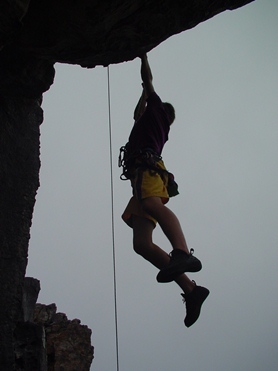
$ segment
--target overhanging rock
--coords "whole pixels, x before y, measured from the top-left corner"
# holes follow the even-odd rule
[[[14,1],[4,0],[8,4],[15,4],[10,6],[8,18],[14,18],[8,22],[6,39],[10,42],[13,35],[12,47],[33,54],[37,57],[46,59],[56,62],[78,64],[84,67],[93,67],[97,65],[107,65],[113,63],[117,63],[133,59],[141,53],[148,51],[171,36],[191,28],[221,12],[236,9],[254,0],[124,0],[109,0],[105,1],[93,0],[20,0]],[[5,40],[5,30],[0,27],[0,34]],[[22,24],[20,29],[17,22]],[[14,30],[11,29],[14,23]]]

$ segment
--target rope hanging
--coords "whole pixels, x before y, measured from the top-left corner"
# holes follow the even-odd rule
[[[115,241],[115,234],[114,211],[114,195],[113,172],[113,164],[112,141],[111,108],[110,78],[109,66],[107,66],[107,80],[108,102],[108,110],[109,132],[109,139],[110,161],[110,180],[111,202],[111,218],[112,240],[113,262],[113,274],[114,296],[114,305],[115,327],[115,331],[116,353],[117,371],[119,371],[119,352],[118,329],[117,306],[117,297],[116,274],[116,264]]]

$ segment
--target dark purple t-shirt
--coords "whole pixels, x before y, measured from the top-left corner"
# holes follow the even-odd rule
[[[160,98],[155,92],[151,93],[147,99],[147,106],[144,112],[140,118],[135,122],[132,130],[129,137],[129,152],[133,153],[145,148],[149,148],[151,149],[160,155],[165,144],[168,139],[168,135],[170,127],[170,122],[167,115]]]

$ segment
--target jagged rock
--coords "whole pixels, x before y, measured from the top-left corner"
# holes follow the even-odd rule
[[[0,54],[0,82],[1,80],[0,93],[5,99],[10,98],[10,99],[19,98],[38,99],[40,102],[42,93],[49,89],[54,80],[55,71],[53,66],[53,62],[34,57],[28,53],[16,49],[12,49],[9,47],[5,47]]]
[[[69,371],[80,370],[85,371],[89,370],[93,357],[94,349],[91,345],[91,330],[86,326],[81,325],[81,321],[77,319],[70,321],[64,313],[57,313],[57,306],[53,303],[48,305],[40,304],[35,304],[40,290],[40,282],[36,279],[27,276],[24,281],[23,303],[24,322],[17,323],[14,332],[14,344],[15,362],[14,369],[17,371],[56,371],[65,370]]]
[[[133,59],[144,51],[150,50],[169,37],[193,27],[202,22],[225,10],[235,9],[254,0],[189,0],[185,1],[175,0],[109,0],[105,1],[91,0],[67,1],[43,0],[30,1],[26,0],[9,1],[5,0],[2,13],[6,14],[5,21],[0,29],[0,35],[4,43],[12,43],[13,48],[28,52],[40,58],[67,63],[79,64],[85,67],[93,67],[97,65],[105,65]],[[11,29],[14,23],[14,30]]]
[[[29,277],[25,277],[24,282],[23,295],[22,304],[23,310],[24,322],[30,321],[31,322],[33,321],[34,315],[35,307],[40,289],[40,281],[36,279]]]
[[[36,192],[39,185],[39,170],[40,166],[39,153],[39,126],[44,118],[38,101],[21,98],[9,99],[0,95],[0,217],[0,346],[0,363],[5,371],[13,370],[14,354],[13,332],[17,323],[24,322],[22,306],[24,279],[27,262],[28,246],[32,216]]]
[[[86,326],[81,324],[79,319],[68,320],[67,316],[63,313],[56,313],[56,308],[55,304],[47,305],[37,304],[36,307],[34,319],[36,323],[44,326],[46,334],[46,346],[48,371],[58,371],[62,370],[73,371],[89,371],[94,354],[94,349],[91,345],[91,330]]]
[[[45,342],[45,331],[43,325],[33,323],[36,302],[40,289],[40,284],[39,280],[29,277],[25,277],[24,281],[22,307],[24,318],[24,322],[17,323],[14,333],[15,371],[47,371],[47,364]]]
[[[34,321],[37,323],[43,324],[45,326],[50,325],[54,322],[54,318],[56,314],[57,309],[56,304],[53,303],[48,305],[41,304],[37,303],[35,306]]]

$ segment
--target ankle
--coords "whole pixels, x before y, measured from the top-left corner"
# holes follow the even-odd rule
[[[188,255],[190,255],[190,252],[188,248],[186,247],[188,246],[184,246],[180,247],[180,246],[177,248],[173,248],[173,250],[180,250],[184,252]]]
[[[196,286],[196,283],[194,281],[190,281],[186,286],[183,290],[185,295],[186,295],[192,292]]]

